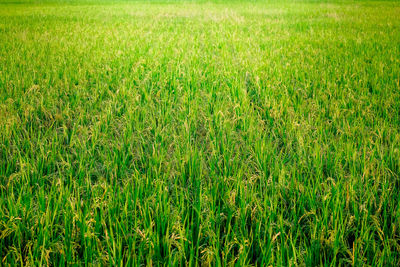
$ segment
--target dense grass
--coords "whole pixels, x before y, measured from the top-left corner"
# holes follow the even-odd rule
[[[0,8],[0,265],[55,265],[76,264],[114,265],[159,264],[288,266],[295,265],[349,265],[400,266],[400,2],[228,2],[224,3],[66,2],[0,2]]]

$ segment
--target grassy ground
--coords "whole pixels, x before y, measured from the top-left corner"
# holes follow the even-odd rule
[[[399,266],[400,259],[400,2],[234,2],[228,3],[130,2],[2,2],[0,7],[0,265],[128,264],[257,265],[289,266],[294,265],[350,265]]]

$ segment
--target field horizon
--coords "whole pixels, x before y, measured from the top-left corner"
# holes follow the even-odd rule
[[[100,1],[8,1],[0,0],[0,266],[29,265],[87,265],[136,266],[140,265],[223,266],[400,266],[400,1]]]

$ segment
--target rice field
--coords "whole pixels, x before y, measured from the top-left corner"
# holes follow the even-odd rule
[[[102,1],[83,0],[63,1],[16,1],[0,0],[0,266],[64,266],[68,265],[127,266],[400,266],[400,2],[396,1]]]

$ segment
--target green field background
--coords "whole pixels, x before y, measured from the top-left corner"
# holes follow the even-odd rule
[[[142,1],[0,1],[0,265],[67,265],[276,266],[400,266],[400,1]]]

